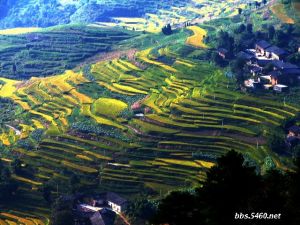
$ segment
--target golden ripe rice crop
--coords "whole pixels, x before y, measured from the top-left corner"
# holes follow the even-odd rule
[[[203,29],[197,26],[191,26],[187,28],[195,33],[193,35],[189,37],[188,38],[186,42],[189,45],[191,45],[195,47],[203,48],[207,48],[207,45],[202,42],[207,34],[206,30]]]

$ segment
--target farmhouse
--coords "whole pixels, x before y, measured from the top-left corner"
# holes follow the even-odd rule
[[[81,211],[90,210],[95,211],[99,211],[105,208],[113,211],[117,213],[119,213],[123,212],[127,205],[127,200],[123,198],[117,194],[112,192],[106,192],[108,193],[103,193],[99,194],[89,197],[91,199],[88,203],[84,204],[79,204],[77,208]]]
[[[108,204],[112,209],[114,211],[117,213],[119,213],[123,212],[127,205],[127,200],[114,193],[108,191],[106,199]]]
[[[288,135],[289,137],[294,136],[299,136],[300,132],[300,127],[295,125],[294,125],[289,128],[288,129]]]
[[[265,55],[266,53],[267,48],[271,47],[271,44],[268,42],[264,40],[260,40],[262,41],[257,42],[255,46],[255,48],[256,52],[262,54],[260,55]]]
[[[246,61],[250,61],[254,59],[255,59],[255,57],[253,53],[252,52],[248,52],[242,51],[238,53],[237,56],[237,57]]]
[[[273,46],[265,40],[261,40],[255,44],[255,49],[247,49],[237,54],[237,57],[244,59],[247,63],[248,67],[248,72],[251,73],[254,79],[245,80],[245,86],[251,88],[258,89],[263,87],[267,90],[272,89],[277,92],[285,92],[289,90],[289,86],[296,85],[300,83],[300,69],[298,66],[284,61],[284,59],[288,56],[288,52],[276,46]],[[264,72],[264,68],[269,65],[271,65],[271,71]],[[257,84],[261,83],[262,85]]]
[[[127,200],[121,197],[117,194],[112,192],[108,192],[106,193],[101,193],[93,196],[89,196],[83,195],[85,196],[78,197],[78,203],[75,212],[77,220],[77,225],[85,225],[89,224],[96,225],[112,225],[114,222],[116,214],[121,214],[127,206]]]
[[[286,63],[281,61],[275,60],[276,61],[272,61],[273,67],[274,65],[274,70],[269,73],[269,74],[271,77],[271,81],[272,85],[275,85],[280,83],[288,85],[294,85],[299,83],[300,79],[300,68],[297,66],[290,63]]]
[[[300,68],[296,65],[289,63],[284,62],[279,60],[273,60],[272,63],[274,67],[275,70],[285,70],[294,69],[298,69]]]
[[[87,210],[87,209],[81,211],[79,210],[78,209],[75,215],[75,224],[78,225],[113,225],[115,221],[116,214],[113,211],[105,209],[97,210],[96,211],[91,208],[92,209]]]
[[[224,59],[226,59],[228,56],[228,50],[223,48],[219,48],[218,51],[219,56]]]
[[[276,46],[272,46],[270,47],[265,50],[266,52],[266,57],[270,58],[274,60],[281,60],[285,59],[285,57],[289,54],[286,51]]]
[[[286,144],[291,148],[299,144],[300,140],[300,127],[295,125],[292,126],[288,128],[288,133],[286,139]]]

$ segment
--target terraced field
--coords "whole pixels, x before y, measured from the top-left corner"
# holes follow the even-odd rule
[[[141,3],[139,5],[143,6],[144,9],[136,10],[134,16],[128,17],[121,16],[119,17],[113,16],[109,22],[97,22],[91,25],[93,26],[108,27],[122,27],[129,30],[144,31],[156,33],[161,31],[161,28],[168,23],[178,26],[182,25],[185,21],[199,21],[197,20],[206,21],[215,18],[238,15],[238,8],[244,9],[247,7],[247,3],[252,1],[236,1],[232,0],[226,1],[215,0],[211,1],[201,0],[184,1],[148,1],[149,6]],[[144,11],[143,14],[139,12]]]
[[[278,97],[274,95],[257,98],[236,90],[235,80],[225,76],[225,72],[206,62],[184,58],[174,47],[183,46],[187,41],[183,36],[175,44],[162,42],[149,48],[139,50],[133,57],[119,57],[109,60],[103,60],[83,68],[79,71],[66,70],[63,74],[47,77],[34,78],[24,81],[19,81],[1,78],[0,95],[13,101],[17,106],[17,121],[12,121],[0,132],[0,140],[5,149],[20,157],[23,163],[31,169],[28,176],[12,176],[21,186],[21,198],[33,204],[21,207],[22,201],[5,206],[8,210],[0,215],[0,224],[46,224],[44,217],[49,214],[39,189],[50,180],[57,185],[57,194],[67,191],[70,174],[77,174],[80,178],[80,184],[86,189],[91,188],[96,191],[107,190],[117,192],[130,198],[142,194],[152,197],[156,197],[173,189],[196,185],[205,178],[205,173],[215,162],[217,157],[232,149],[243,153],[250,164],[262,166],[267,156],[271,158],[279,168],[284,169],[289,166],[290,160],[273,152],[267,147],[267,139],[274,129],[278,129],[287,119],[295,117],[299,112],[298,106],[278,101]],[[33,141],[36,131],[43,131],[42,139]],[[10,163],[12,159],[2,157],[3,162]],[[25,214],[17,211],[20,207]],[[34,212],[35,216],[27,212]]]
[[[132,32],[100,28],[77,25],[71,25],[69,26],[59,26],[42,30],[34,28],[23,28],[4,30],[0,30],[0,73],[1,77],[17,79],[27,79],[33,76],[39,77],[53,75],[61,73],[68,69],[73,69],[87,59],[100,53],[106,53],[112,50],[112,46],[124,40],[129,39],[133,36]]]

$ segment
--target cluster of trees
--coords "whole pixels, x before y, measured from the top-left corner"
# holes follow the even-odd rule
[[[72,209],[73,209],[73,204],[74,202],[73,197],[66,196],[58,198],[53,204],[52,207],[50,222],[51,225],[64,225],[68,224],[69,225],[73,225],[74,223],[74,217]]]
[[[162,28],[162,30],[163,34],[167,35],[171,35],[173,32],[170,24],[168,24]]]
[[[169,194],[157,204],[149,204],[149,200],[130,208],[137,211],[128,215],[138,215],[148,221],[143,223],[154,224],[185,225],[186,224],[209,225],[232,224],[270,224],[295,225],[300,223],[300,160],[297,161],[294,171],[284,172],[272,169],[261,175],[256,172],[256,168],[248,165],[241,154],[234,151],[230,151],[225,155],[217,159],[217,164],[207,172],[207,179],[202,183],[202,187],[185,191],[176,191]],[[280,219],[274,220],[260,220],[262,213],[275,214],[280,215]],[[236,213],[241,213],[253,216],[254,220],[235,220]],[[149,209],[145,211],[145,206]],[[152,215],[148,215],[151,211]]]
[[[18,186],[15,181],[14,182],[11,178],[12,171],[11,173],[12,168],[8,168],[10,167],[4,165],[0,159],[0,205],[5,203],[6,202],[11,199],[17,190]]]
[[[13,121],[15,117],[15,113],[16,107],[15,103],[11,100],[7,98],[1,98],[0,96],[0,103],[1,107],[0,114],[0,128],[3,128],[5,125],[6,124],[10,123],[10,121]],[[3,83],[4,85],[4,82],[0,81],[0,88]]]

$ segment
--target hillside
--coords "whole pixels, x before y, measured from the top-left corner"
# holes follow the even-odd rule
[[[134,0],[116,0],[74,1],[52,0],[48,1],[40,0],[4,0],[0,2],[0,28],[31,27],[46,27],[63,24],[76,23],[92,23],[97,22],[104,23],[105,26],[116,25],[130,29],[154,31],[160,31],[161,26],[168,23],[182,23],[187,20],[198,18],[208,18],[232,15],[237,14],[237,7],[244,8],[250,0],[244,1],[239,0],[221,1],[217,0],[213,1],[191,0],[180,1],[178,0],[150,0],[152,1],[142,0],[138,1]]]
[[[97,28],[77,25],[77,26],[52,27],[47,30],[40,30],[23,29],[3,30],[0,36],[0,75],[3,77],[21,79],[27,79],[34,76],[46,76],[61,73],[68,69],[73,69],[81,63],[93,56],[113,51],[113,46],[119,43],[123,40],[129,39],[137,35],[123,30],[104,28]],[[24,32],[24,34],[18,35],[13,33]]]
[[[282,149],[274,151],[272,144],[280,145],[286,136],[286,125],[291,121],[299,124],[300,103],[298,86],[292,87],[288,93],[245,91],[238,82],[238,77],[231,71],[232,61],[226,66],[219,66],[215,59],[218,54],[219,35],[225,30],[236,36],[234,48],[244,48],[237,44],[246,37],[252,42],[268,35],[268,27],[273,24],[277,33],[281,28],[282,20],[289,18],[297,25],[297,17],[289,17],[288,8],[278,7],[275,3],[257,8],[246,6],[243,1],[172,1],[175,14],[171,18],[167,1],[143,1],[144,9],[137,8],[136,1],[92,1],[58,1],[5,1],[8,6],[0,8],[5,14],[0,23],[4,27],[15,26],[13,18],[21,12],[31,15],[34,2],[60,11],[49,11],[51,17],[44,20],[42,25],[22,22],[16,26],[31,26],[27,28],[0,31],[0,166],[1,172],[0,183],[7,172],[4,168],[9,168],[11,174],[6,178],[18,187],[4,204],[0,200],[0,225],[43,225],[49,224],[50,212],[50,202],[65,194],[114,192],[133,201],[140,198],[156,200],[173,190],[181,190],[199,187],[206,178],[206,172],[216,164],[217,158],[232,150],[242,153],[247,164],[255,167],[257,173],[264,173],[271,167],[285,172],[292,170],[293,162],[292,153]],[[90,24],[72,24],[43,28],[36,27],[69,22],[83,14],[94,18],[85,20]],[[164,35],[160,30],[167,17],[176,20],[171,35]],[[91,16],[87,8],[102,5],[119,10],[115,19],[115,11],[88,9],[96,13]],[[297,45],[300,31],[297,27],[289,32],[295,35],[292,48]],[[238,15],[238,6],[245,10],[244,14]],[[145,22],[145,16],[149,18],[150,24],[157,23],[154,27]],[[186,20],[194,22],[188,26],[182,24]],[[73,13],[63,14],[69,6]],[[149,32],[142,32],[146,23]],[[242,25],[246,26],[242,32],[237,31]],[[191,10],[187,14],[179,8]],[[127,9],[137,13],[132,16]],[[267,20],[261,17],[267,14]],[[113,20],[105,21],[109,17]]]

